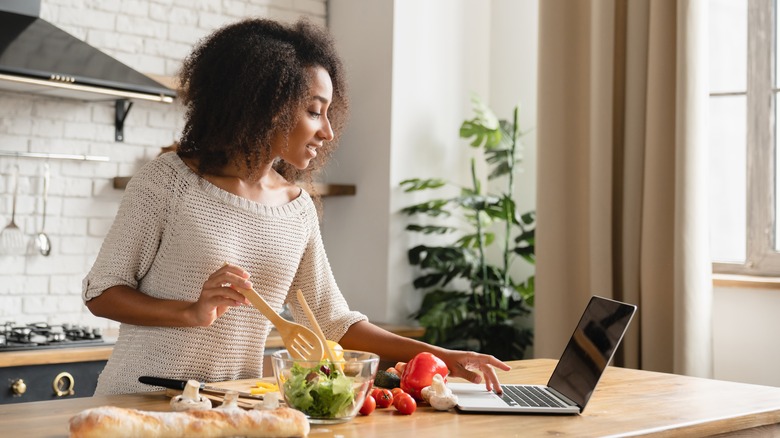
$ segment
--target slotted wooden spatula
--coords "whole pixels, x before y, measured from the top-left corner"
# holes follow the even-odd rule
[[[280,335],[284,344],[292,357],[301,360],[320,361],[323,357],[324,351],[324,347],[318,336],[311,330],[306,327],[283,318],[253,289],[235,288],[241,293],[260,311],[263,315],[267,317],[276,328]]]

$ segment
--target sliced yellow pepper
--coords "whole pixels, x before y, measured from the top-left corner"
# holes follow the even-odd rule
[[[278,392],[279,390],[278,385],[269,382],[261,381],[256,381],[255,385],[256,386],[250,389],[250,393],[256,395],[260,394],[264,394],[268,392]]]
[[[342,346],[336,342],[331,340],[326,340],[327,346],[333,353],[335,361],[344,361],[344,351]],[[327,352],[323,352],[323,360],[327,358]]]

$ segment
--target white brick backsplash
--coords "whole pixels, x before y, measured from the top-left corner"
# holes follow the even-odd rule
[[[4,277],[8,275],[9,276],[21,275],[25,273],[25,260],[24,256],[6,255],[0,252],[0,272]]]
[[[144,43],[144,49],[148,56],[155,56],[161,59],[164,66],[169,61],[165,58],[172,57],[178,60],[183,59],[188,55],[192,47],[190,43],[176,42],[168,40],[158,40],[146,39]],[[159,72],[147,71],[144,73],[152,73],[163,74],[164,70],[160,70]]]
[[[82,285],[83,275],[53,275],[47,277],[49,281],[49,295],[73,295],[80,294]]]
[[[58,185],[62,190],[61,195],[69,197],[88,197],[93,193],[92,184],[93,180],[84,178],[68,178],[62,177]]]
[[[25,275],[61,275],[72,274],[76,272],[82,272],[84,268],[84,263],[85,259],[83,255],[64,255],[60,254],[55,257],[51,256],[46,257],[40,256],[29,256],[26,264]]]
[[[120,5],[127,0],[82,0],[82,2],[85,6],[96,9],[109,12],[113,12],[115,13],[120,11]]]
[[[150,8],[148,0],[123,0],[120,5],[120,8],[119,12],[124,15],[138,16],[141,17],[148,17]]]
[[[222,14],[210,13],[200,13],[198,23],[199,27],[206,29],[215,29],[220,28],[229,23],[236,21],[236,18]]]
[[[88,218],[69,218],[61,217],[56,219],[56,221],[47,220],[47,222],[51,222],[51,228],[53,232],[61,236],[74,235],[85,235],[87,231]],[[47,223],[47,228],[49,227],[49,223]]]
[[[151,20],[164,22],[172,24],[193,26],[197,24],[198,16],[198,12],[192,9],[184,7],[179,7],[168,4],[160,4],[155,3],[150,4],[149,17]]]
[[[4,119],[3,127],[6,131],[6,133],[11,134],[23,135],[28,136],[32,134],[32,130],[33,122],[32,118],[28,117],[20,116],[10,116]]]
[[[28,314],[36,314],[44,315],[48,313],[56,313],[58,309],[58,305],[57,300],[47,296],[38,295],[40,296],[26,296],[22,297],[22,311]]]
[[[195,27],[188,25],[170,24],[168,31],[168,39],[177,42],[192,44],[208,34],[208,30]],[[176,61],[181,61],[181,58]]]
[[[61,138],[64,133],[64,128],[65,122],[61,120],[38,118],[33,119],[32,131],[32,135],[36,137],[40,137]]]
[[[17,295],[22,295],[26,293],[49,293],[49,276],[36,276],[14,275],[9,274],[2,277],[3,281],[0,284],[0,296]]]
[[[113,188],[113,177],[130,176],[180,136],[184,110],[179,104],[168,105],[136,100],[125,122],[125,142],[114,142],[115,102],[90,102],[0,91],[0,150],[106,156],[110,162],[50,160],[51,180],[45,229],[53,241],[53,253],[46,258],[28,247],[23,255],[0,254],[0,321],[65,323],[82,324],[104,328],[116,328],[118,323],[93,316],[81,302],[81,282],[91,267],[110,228],[124,192]],[[245,17],[270,17],[292,22],[304,14],[315,22],[324,25],[327,0],[41,0],[41,17],[142,73],[173,76],[196,42],[216,28]],[[11,171],[14,163],[19,164],[21,174],[16,218],[30,243],[41,222],[42,159],[0,157],[0,228],[10,221]]]
[[[80,122],[88,122],[90,119],[90,110],[84,106],[81,102],[62,99],[50,99],[38,97],[31,108],[32,116],[35,118],[45,117],[67,122],[73,121]]]
[[[115,216],[118,206],[116,202],[108,201],[104,201],[100,199],[91,198],[87,199],[77,198],[66,198],[63,203],[63,216],[69,217],[90,218],[112,218]]]
[[[2,317],[4,321],[19,322],[19,316],[23,315],[22,302],[22,298],[19,296],[0,296],[0,317]]]
[[[63,135],[66,137],[87,140],[94,140],[108,137],[105,132],[105,129],[101,129],[102,127],[94,123],[84,122],[75,122],[66,124]]]
[[[146,16],[141,17],[135,16],[127,16],[121,15],[117,17],[116,26],[116,30],[118,33],[131,35],[137,35],[156,38],[166,38],[167,34],[167,25],[164,25],[157,21],[152,21]]]
[[[64,28],[70,26],[74,28],[81,38],[84,38],[84,29],[95,29],[112,30],[117,28],[118,19],[123,16],[114,13],[101,11],[92,9],[69,7],[60,8],[57,24]],[[89,23],[89,28],[85,27],[83,23]]]
[[[62,161],[62,175],[74,177],[97,177],[110,178],[116,175],[117,164],[111,161],[107,162],[68,161]]]

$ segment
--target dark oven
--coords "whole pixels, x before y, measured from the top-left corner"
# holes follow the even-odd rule
[[[0,366],[0,404],[50,400],[63,398],[84,397],[93,395],[97,382],[97,377],[104,367],[106,360],[81,360],[80,357],[91,357],[76,348],[107,346],[112,345],[105,341],[99,329],[70,324],[52,325],[43,323],[27,324],[8,323],[0,325],[0,362],[11,366]]]

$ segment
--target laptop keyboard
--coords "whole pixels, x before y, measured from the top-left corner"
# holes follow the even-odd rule
[[[501,385],[503,392],[500,398],[510,406],[550,407],[565,407],[566,405],[554,398],[540,387],[531,386]]]

